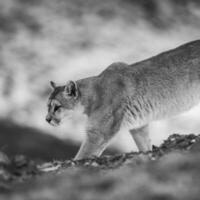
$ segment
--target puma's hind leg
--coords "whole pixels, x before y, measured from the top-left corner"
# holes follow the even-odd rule
[[[141,127],[137,129],[131,129],[130,132],[137,146],[139,151],[144,152],[151,151],[152,149],[151,140],[150,142],[149,134],[148,125]]]

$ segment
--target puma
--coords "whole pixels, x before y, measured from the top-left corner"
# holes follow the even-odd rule
[[[148,124],[153,121],[176,115],[187,110],[196,105],[200,102],[200,39],[186,44],[143,61],[129,65],[121,62],[111,64],[99,75],[75,81],[69,81],[66,85],[58,86],[52,81],[51,84],[53,91],[49,97],[48,106],[48,113],[46,119],[51,125],[58,125],[64,117],[74,110],[78,106],[82,106],[84,114],[87,115],[88,121],[86,129],[86,138],[75,158],[80,159],[92,156],[100,156],[108,145],[110,141],[116,134],[123,125],[128,125],[131,134],[139,150],[144,152],[151,150],[151,144],[148,133]]]

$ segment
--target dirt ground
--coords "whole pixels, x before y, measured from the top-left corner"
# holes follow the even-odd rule
[[[1,151],[0,160],[0,199],[9,200],[61,200],[71,199],[92,200],[94,199],[99,200],[107,199],[106,200],[130,199],[143,200],[165,200],[178,199],[182,200],[195,199],[199,199],[200,193],[200,156],[199,152],[200,148],[200,136],[196,136],[192,134],[188,135],[182,135],[174,134],[169,137],[160,147],[153,147],[153,152],[143,153],[138,153],[134,152],[109,156],[103,156],[99,158],[93,158],[76,161],[70,160],[62,161],[56,160],[39,164],[22,155],[16,156],[11,159]]]

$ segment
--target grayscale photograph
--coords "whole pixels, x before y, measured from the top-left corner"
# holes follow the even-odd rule
[[[10,0],[0,0],[0,200],[200,200],[200,1],[195,0]]]

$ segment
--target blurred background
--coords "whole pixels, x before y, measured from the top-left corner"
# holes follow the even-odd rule
[[[84,120],[75,115],[71,120],[67,120],[58,128],[52,127],[45,122],[45,117],[47,110],[46,105],[48,96],[51,91],[48,81],[53,80],[59,84],[64,84],[69,80],[75,80],[90,76],[97,75],[113,62],[120,61],[131,63],[144,59],[187,42],[200,38],[200,0],[167,0],[163,1],[157,0],[71,0],[0,0],[0,128],[0,149],[11,155],[22,153],[34,158],[49,159],[71,158],[77,150],[79,144],[84,137]],[[158,145],[169,135],[173,133],[187,134],[191,133],[200,134],[200,105],[188,112],[168,120],[152,123],[150,128],[153,144]],[[128,132],[122,130],[110,146],[117,151],[127,151],[136,150],[135,145]]]

